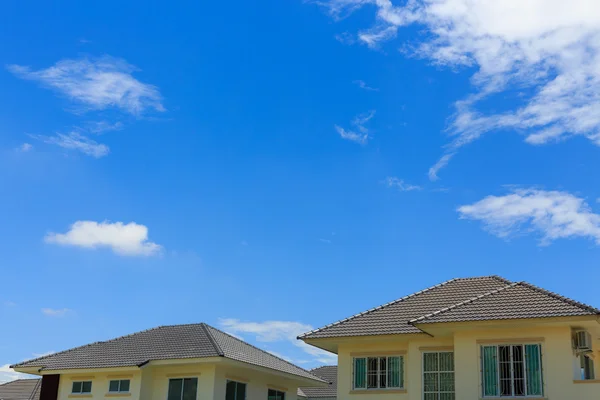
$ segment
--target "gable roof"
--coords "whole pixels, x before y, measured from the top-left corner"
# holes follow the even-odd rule
[[[39,400],[41,387],[41,379],[20,379],[8,383],[0,384],[0,400]]]
[[[498,276],[453,279],[391,302],[299,336],[300,339],[396,334],[418,334],[424,332],[413,325],[422,323],[512,319],[557,317],[600,314],[600,310],[566,298],[524,282],[514,283]]]
[[[298,388],[298,395],[303,397],[312,398],[333,398],[337,397],[337,366],[323,366],[310,370],[311,373],[330,383],[330,385],[326,387],[302,387]]]
[[[162,326],[106,341],[98,342],[16,364],[13,368],[37,367],[45,370],[84,369],[141,366],[153,360],[160,360],[213,357],[223,357],[321,382],[322,380],[309,372],[299,367],[204,323],[197,324]]]

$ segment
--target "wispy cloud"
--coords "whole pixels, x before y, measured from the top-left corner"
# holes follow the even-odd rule
[[[361,80],[356,80],[352,82],[360,88],[369,91],[379,91],[379,89],[377,88],[370,87],[365,81]]]
[[[49,308],[42,308],[41,311],[44,315],[52,317],[64,317],[73,312],[74,311],[68,308],[57,309]]]
[[[600,55],[600,2],[589,0],[576,0],[569,2],[558,0],[515,0],[493,1],[453,0],[410,0],[394,7],[391,0],[323,0],[319,2],[334,18],[338,19],[366,5],[373,5],[376,11],[374,26],[358,33],[358,41],[373,47],[393,38],[400,27],[416,23],[428,30],[423,40],[408,44],[404,49],[413,55],[425,58],[440,66],[447,66],[453,69],[464,67],[477,70],[471,79],[476,92],[455,103],[456,111],[449,123],[449,130],[452,140],[446,147],[442,158],[431,168],[430,175],[435,180],[440,169],[445,167],[458,149],[494,130],[511,130],[525,133],[525,143],[536,145],[562,141],[573,136],[585,137],[595,144],[600,146]],[[520,105],[501,112],[487,111],[482,101],[495,94],[506,92],[515,87],[523,88],[522,93],[528,93],[514,102]]]
[[[364,145],[368,143],[370,130],[365,126],[374,116],[376,112],[375,110],[370,110],[372,111],[355,116],[351,123],[354,128],[351,130],[347,130],[337,125],[334,126],[338,134],[344,139],[352,141]]]
[[[8,70],[20,78],[36,81],[68,97],[85,110],[103,110],[109,108],[116,108],[130,114],[138,116],[150,110],[161,111],[165,110],[159,90],[156,86],[138,81],[132,74],[139,70],[122,59],[107,56],[98,58],[65,59],[45,69],[34,70],[27,66],[15,65],[7,65]]]
[[[18,151],[23,152],[28,152],[33,149],[33,146],[29,143],[22,143],[17,149]]]
[[[465,205],[457,208],[461,218],[481,221],[489,232],[501,238],[508,238],[517,234],[536,233],[541,236],[541,244],[546,245],[556,239],[580,237],[591,238],[600,246],[600,215],[593,212],[590,207],[584,200],[566,192],[556,191],[547,191],[535,189],[515,189],[509,194],[502,196],[489,196],[471,205]]]
[[[225,329],[232,332],[246,335],[250,334],[254,336],[257,341],[266,343],[283,342],[290,343],[313,357],[314,361],[325,364],[337,363],[337,357],[333,354],[309,345],[296,339],[299,335],[313,329],[310,325],[294,321],[275,321],[253,322],[246,322],[236,319],[227,318],[219,320],[219,325]]]
[[[344,33],[337,34],[334,36],[337,41],[343,44],[348,45],[354,44],[356,42],[356,38],[351,34],[348,32],[342,32]]]
[[[127,224],[120,222],[113,223],[106,221],[102,222],[88,221],[76,221],[70,228],[70,230],[63,234],[57,233],[50,233],[44,237],[45,242],[55,244],[66,246],[74,246],[88,249],[107,248],[111,249],[116,254],[127,256],[151,256],[160,254],[163,247],[148,240],[148,227],[132,222]]]
[[[19,373],[10,368],[10,364],[0,365],[0,384],[1,384],[19,379],[23,379],[32,378],[32,376],[30,375]]]
[[[48,144],[52,144],[66,149],[79,151],[85,154],[96,158],[100,158],[108,155],[110,151],[109,147],[85,136],[76,131],[74,131],[67,134],[58,133],[54,136],[34,135],[29,135],[33,138]]]
[[[98,134],[110,131],[120,130],[123,129],[124,125],[121,121],[116,122],[112,122],[103,120],[101,121],[88,121],[84,123],[83,129],[91,133]]]
[[[417,185],[413,185],[406,182],[402,179],[395,177],[388,177],[383,180],[383,182],[386,186],[390,188],[394,188],[400,191],[415,191],[422,190],[422,187]]]

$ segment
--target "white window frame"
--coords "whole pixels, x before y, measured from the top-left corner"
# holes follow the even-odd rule
[[[90,380],[87,380],[83,381],[73,381],[72,383],[71,390],[71,394],[79,395],[82,394],[88,394],[92,393],[93,387],[93,382]],[[83,384],[89,382],[90,384],[90,391],[88,392],[84,392],[83,389]],[[74,391],[74,385],[77,383],[81,383],[81,391],[77,392]]]
[[[129,379],[110,379],[109,382],[109,388],[108,393],[129,393],[131,389],[131,380]],[[118,386],[118,390],[114,391],[111,391],[110,388],[110,383],[112,382],[115,381],[119,382]],[[124,381],[129,381],[129,390],[126,391],[122,390],[121,389],[121,383]]]
[[[439,400],[441,394],[447,394],[451,393],[455,394],[456,399],[456,389],[452,392],[448,392],[446,391],[442,392],[439,388],[441,387],[440,383],[440,379],[441,373],[454,373],[454,381],[455,383],[456,376],[455,369],[456,371],[455,364],[452,371],[443,371],[439,369],[439,353],[453,353],[453,365],[455,363],[454,354],[454,350],[447,350],[445,351],[423,351],[421,359],[422,361],[421,368],[422,366],[422,389],[421,387],[422,399],[426,398],[425,397],[425,392],[424,388],[425,382],[425,354],[438,354],[438,370],[434,372],[438,374],[438,392],[427,392],[430,393],[437,393],[438,400]],[[435,371],[427,371],[431,373]]]
[[[396,355],[391,355],[381,356],[373,355],[357,356],[352,359],[353,370],[352,377],[352,386],[353,390],[361,391],[362,390],[370,390],[372,391],[377,390],[381,391],[388,390],[405,390],[405,384],[404,373],[405,367],[405,360],[403,354],[398,354]],[[389,358],[400,358],[402,367],[400,378],[401,386],[389,387],[388,383],[389,379],[388,373],[389,369]],[[365,388],[359,388],[355,387],[356,359],[365,359]],[[368,358],[377,358],[377,387],[371,388],[368,387],[368,380],[369,376],[368,371]],[[381,368],[380,359],[385,357],[386,361],[386,388],[380,388]]]
[[[489,399],[504,398],[508,399],[545,398],[546,388],[545,389],[544,368],[544,346],[539,342],[526,342],[514,343],[504,343],[500,342],[496,343],[492,343],[478,344],[479,348],[478,350],[480,357],[480,371],[479,375],[480,385],[480,395],[482,399]],[[511,363],[511,390],[514,394],[514,366],[512,362],[513,356],[512,347],[521,346],[523,350],[523,357],[524,389],[527,393],[527,375],[525,351],[525,345],[539,345],[539,351],[538,360],[540,367],[540,374],[542,393],[541,395],[531,395],[527,394],[523,396],[501,396],[500,393],[501,388],[500,371],[500,363],[499,359],[500,355],[499,347],[511,347],[510,355]],[[482,348],[484,347],[496,347],[496,353],[498,358],[496,368],[498,389],[498,393],[494,395],[488,396],[485,395],[485,384],[483,374],[483,355]]]
[[[167,396],[166,396],[168,399],[168,392],[171,380],[182,380],[182,398],[183,396],[183,391],[184,387],[183,384],[185,379],[196,379],[197,384],[196,391],[196,399],[198,398],[198,394],[199,390],[198,389],[200,385],[200,381],[198,376],[194,376],[182,376],[172,377],[168,378],[167,383]]]

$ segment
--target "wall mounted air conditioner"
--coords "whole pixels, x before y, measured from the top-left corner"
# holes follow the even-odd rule
[[[592,351],[592,339],[590,333],[584,330],[577,330],[575,334],[574,342],[575,348],[578,352],[587,352]]]

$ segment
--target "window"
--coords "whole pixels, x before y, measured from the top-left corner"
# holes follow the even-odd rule
[[[594,365],[593,359],[589,355],[585,354],[581,354],[579,357],[580,361],[580,380],[595,380]]]
[[[268,400],[285,400],[285,393],[277,390],[272,389],[268,389]]]
[[[130,388],[130,380],[128,379],[126,380],[111,380],[109,383],[109,392],[111,393],[118,392],[122,393],[123,392],[129,392]]]
[[[246,396],[246,385],[247,384],[228,380],[226,388],[226,400],[245,400]]]
[[[403,356],[393,356],[391,357],[368,357],[354,358],[354,389],[398,389],[404,387]]]
[[[483,396],[492,397],[503,396],[514,397],[543,396],[542,362],[541,345],[537,344],[530,344],[526,345],[515,345],[481,346]]]
[[[72,393],[75,394],[84,394],[91,393],[92,386],[92,382],[90,381],[74,381],[72,385]]]
[[[423,354],[423,400],[455,400],[454,369],[454,356],[453,352],[427,352]]]
[[[169,382],[168,396],[168,400],[196,400],[197,394],[197,390],[198,378],[185,378],[183,379],[170,379]]]

